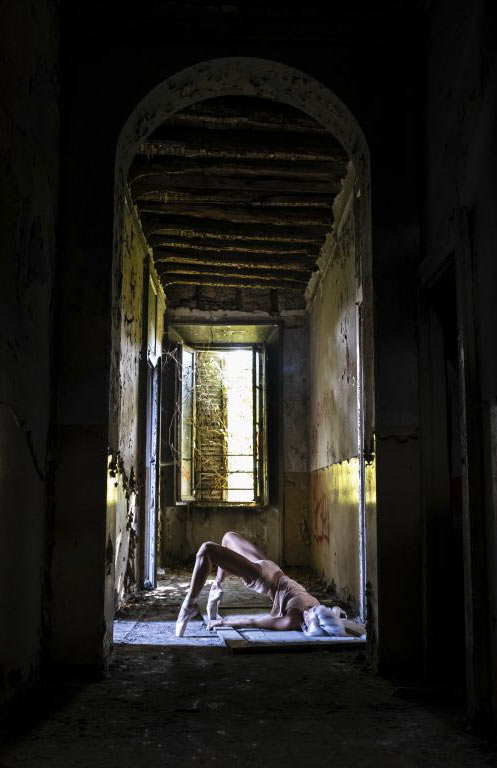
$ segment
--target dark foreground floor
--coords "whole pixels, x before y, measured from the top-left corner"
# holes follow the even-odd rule
[[[366,670],[364,655],[355,651],[235,655],[222,647],[152,647],[117,645],[115,660],[106,678],[84,683],[66,678],[46,685],[32,710],[19,711],[4,728],[2,734],[8,741],[0,752],[0,768],[28,767],[113,768],[197,765],[265,766],[329,766],[344,768],[433,766],[478,768],[497,765],[496,750],[470,734],[456,705],[425,698],[409,686],[396,686]]]

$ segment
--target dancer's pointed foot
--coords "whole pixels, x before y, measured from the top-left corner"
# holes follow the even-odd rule
[[[180,610],[176,624],[175,633],[177,637],[183,637],[187,624],[191,619],[200,614],[200,610],[195,599],[191,601],[187,598],[185,598]]]
[[[219,615],[219,607],[223,594],[223,590],[221,586],[218,582],[214,580],[211,586],[208,598],[207,607],[207,611],[208,617],[210,622],[214,621],[220,618]]]

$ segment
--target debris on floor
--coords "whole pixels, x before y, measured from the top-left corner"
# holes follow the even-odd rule
[[[191,624],[178,644],[135,644],[140,639],[141,623],[158,627],[156,635],[165,640],[161,623],[174,621],[189,580],[160,580],[158,590],[138,596],[119,612],[113,663],[101,678],[74,676],[69,669],[62,675],[45,680],[37,696],[25,697],[17,714],[0,726],[0,765],[4,768],[125,768],[132,767],[169,768],[192,765],[213,766],[229,763],[239,768],[278,765],[295,768],[312,764],[362,768],[420,768],[477,768],[497,766],[497,749],[468,732],[463,703],[446,690],[428,689],[405,682],[394,684],[369,671],[364,650],[305,653],[232,653],[220,644],[209,645],[199,621]],[[203,645],[192,645],[192,640],[202,640]]]

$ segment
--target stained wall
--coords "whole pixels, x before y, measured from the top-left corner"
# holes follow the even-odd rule
[[[119,415],[118,442],[109,458],[108,504],[115,519],[114,570],[116,605],[120,602],[124,594],[136,588],[136,561],[138,500],[137,496],[140,455],[140,357],[143,341],[144,273],[149,256],[136,218],[130,206],[126,204],[124,219],[123,250],[121,293],[121,314],[119,368]]]
[[[0,47],[2,54],[0,73],[0,388],[0,513],[2,521],[0,543],[0,702],[9,697],[14,690],[37,675],[44,656],[48,628],[46,611],[48,595],[47,565],[51,547],[50,524],[51,468],[49,446],[49,423],[54,382],[51,371],[56,232],[58,211],[59,117],[58,48],[59,31],[55,3],[46,0],[37,3],[21,0],[0,10]]]
[[[357,606],[359,596],[358,507],[359,503],[358,468],[356,307],[357,289],[352,187],[352,181],[342,194],[343,208],[335,212],[337,222],[336,231],[328,236],[320,260],[320,275],[311,304],[309,319],[310,375],[309,440],[309,491],[311,558],[312,565],[334,588],[339,596]]]
[[[113,345],[113,365],[110,410],[115,420],[111,434],[114,442],[110,444],[107,490],[107,507],[111,530],[108,548],[113,555],[106,565],[114,580],[114,601],[117,608],[125,596],[139,588],[145,508],[145,461],[147,377],[147,364],[160,365],[164,310],[164,299],[162,289],[157,292],[150,288],[150,278],[157,285],[149,252],[135,211],[131,202],[126,199],[123,214],[122,259],[120,274],[120,300],[119,323]]]

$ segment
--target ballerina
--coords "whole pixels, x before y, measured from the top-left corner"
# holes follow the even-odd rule
[[[302,585],[287,576],[277,563],[268,559],[258,547],[235,532],[229,531],[223,537],[221,545],[211,542],[203,543],[197,553],[189,589],[181,607],[176,624],[176,636],[183,637],[188,621],[200,614],[197,598],[209,575],[213,565],[217,566],[217,572],[209,593],[207,608],[210,629],[225,626],[236,628],[249,627],[274,630],[294,630],[302,628],[307,635],[323,635],[344,636],[346,632],[342,620],[347,615],[337,606],[331,608],[321,605],[317,599],[308,593]],[[219,618],[219,607],[223,593],[222,583],[227,573],[240,577],[251,590],[268,596],[273,603],[270,615],[233,619],[228,622]]]

